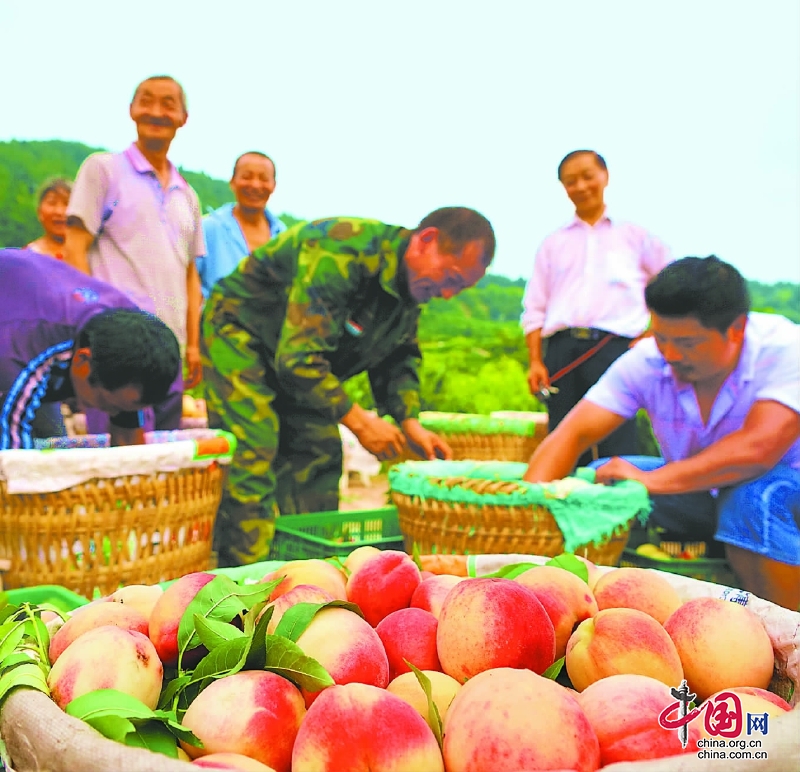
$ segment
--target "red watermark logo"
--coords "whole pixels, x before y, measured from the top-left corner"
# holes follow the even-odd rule
[[[703,714],[705,732],[711,737],[730,738],[738,738],[745,727],[747,735],[757,733],[768,735],[768,713],[758,714],[746,713],[746,722],[739,695],[730,691],[722,691],[712,700],[707,700],[699,706],[691,707],[697,695],[689,692],[687,683],[684,679],[679,687],[669,690],[676,701],[670,704],[659,714],[658,723],[663,729],[678,730],[682,746],[686,748],[688,740],[688,724]]]

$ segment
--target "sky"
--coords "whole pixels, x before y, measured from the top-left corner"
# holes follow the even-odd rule
[[[236,155],[258,149],[275,158],[278,184],[269,208],[305,219],[338,215],[369,217],[413,227],[432,209],[449,205],[472,206],[490,218],[499,242],[492,272],[515,278],[529,277],[537,248],[546,235],[571,220],[573,210],[557,178],[558,161],[571,149],[592,148],[603,154],[609,164],[608,214],[640,224],[666,242],[677,256],[717,254],[752,280],[800,282],[800,2],[796,0],[558,0],[226,0],[139,0],[135,3],[0,0],[4,71],[0,84],[0,140],[66,139],[120,151],[136,137],[127,110],[136,83],[152,74],[171,74],[186,87],[190,117],[171,147],[170,158],[184,168],[228,180]]]

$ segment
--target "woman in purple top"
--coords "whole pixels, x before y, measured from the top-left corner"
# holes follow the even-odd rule
[[[176,337],[164,323],[135,306],[125,294],[54,259],[28,250],[0,249],[0,449],[33,448],[32,424],[41,406],[56,402],[73,402],[80,410],[97,409],[111,415],[111,440],[113,444],[139,444],[144,441],[142,410],[163,401],[179,372],[181,359]]]

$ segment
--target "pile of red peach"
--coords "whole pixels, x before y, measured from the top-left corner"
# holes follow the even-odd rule
[[[522,772],[526,770],[572,770],[590,772],[614,762],[696,753],[698,740],[707,735],[702,718],[691,722],[685,750],[676,731],[659,726],[658,715],[675,700],[669,689],[686,680],[698,703],[724,690],[737,692],[746,712],[776,716],[791,708],[767,689],[773,675],[773,647],[759,617],[738,604],[711,598],[683,601],[659,572],[627,567],[602,573],[589,563],[589,582],[555,565],[532,568],[512,579],[459,577],[422,572],[408,554],[365,547],[353,552],[341,567],[321,559],[289,562],[261,581],[285,577],[269,598],[274,608],[268,631],[273,634],[283,614],[295,603],[343,600],[357,604],[364,617],[344,607],[323,607],[297,640],[297,645],[325,668],[336,684],[312,694],[273,672],[246,671],[218,679],[202,690],[182,719],[204,747],[183,746],[197,766],[282,772]],[[176,663],[178,622],[195,595],[214,576],[203,572],[182,577],[165,591],[151,587],[127,587],[109,598],[122,603],[94,603],[75,614],[52,638],[50,689],[62,709],[77,696],[101,687],[125,691],[154,708],[163,687],[163,666]],[[426,696],[409,662],[426,674],[444,728],[440,748]],[[542,675],[562,656],[571,687]]]

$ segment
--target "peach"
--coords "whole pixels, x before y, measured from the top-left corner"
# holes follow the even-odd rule
[[[709,697],[705,702],[710,706],[690,724],[692,728],[696,727],[702,737],[707,739],[717,736],[709,731],[709,726],[713,729],[735,730],[735,724],[729,727],[722,723],[736,711],[735,698],[738,698],[741,709],[741,723],[735,737],[747,737],[748,715],[759,716],[767,715],[767,729],[769,729],[769,719],[779,716],[791,710],[790,706],[778,697],[765,690],[757,690],[761,693],[753,693],[740,688],[721,690]],[[720,709],[720,703],[725,703],[725,709]],[[783,706],[773,698],[782,701]],[[763,693],[771,696],[764,698]],[[760,738],[760,733],[755,735]],[[729,738],[734,739],[734,735]]]
[[[192,762],[194,766],[207,769],[214,769],[233,770],[239,772],[276,772],[273,768],[267,766],[256,760],[244,755],[236,753],[215,753],[200,757]]]
[[[702,701],[719,690],[742,686],[752,686],[766,689],[771,681],[774,665],[774,654],[770,639],[758,617],[739,604],[715,598],[701,597],[687,601],[666,620],[663,626],[674,642],[681,659],[689,688]]]
[[[430,612],[438,619],[445,599],[450,590],[465,578],[451,575],[432,575],[431,577],[423,580],[417,587],[412,595],[409,605]]]
[[[430,724],[427,697],[415,674],[411,671],[398,676],[388,684],[387,690],[404,700],[410,705]],[[423,670],[424,675],[430,680],[432,699],[437,708],[441,720],[444,721],[449,707],[461,686],[455,679],[441,672]]]
[[[411,672],[411,668],[404,662],[407,660],[420,670],[441,670],[437,649],[437,634],[438,622],[435,616],[429,612],[415,608],[406,608],[391,613],[376,626],[375,630],[384,645],[388,659],[391,679],[403,673]]]
[[[110,601],[134,608],[142,614],[148,620],[156,603],[165,590],[158,585],[131,585],[121,588],[108,597]]]
[[[683,679],[683,671],[678,651],[664,628],[649,615],[635,609],[609,609],[598,612],[595,617],[584,620],[569,639],[566,652],[566,669],[573,686],[579,693],[598,680],[612,675],[633,674],[652,677],[670,686],[678,687]]]
[[[354,573],[367,560],[371,557],[380,553],[379,549],[373,546],[366,545],[356,549],[347,556],[342,564],[349,573]]]
[[[674,701],[668,686],[656,679],[647,676],[619,674],[606,677],[588,686],[577,698],[599,740],[602,766],[616,762],[653,759],[671,756],[686,752],[696,752],[700,731],[693,725],[689,727],[687,748],[683,750],[678,731],[660,727],[658,720],[661,712]]]
[[[353,683],[326,689],[310,708],[297,736],[292,757],[292,769],[298,772],[340,772],[344,770],[366,770],[380,772],[444,772],[442,756],[433,732],[416,710],[394,694],[370,685]]]
[[[462,687],[452,702],[445,718],[443,751],[447,772],[517,772],[521,770],[573,770],[577,772],[592,772],[600,766],[600,749],[598,739],[575,697],[565,688],[528,670],[520,670],[503,667],[479,673]]]
[[[100,603],[88,606],[80,613],[73,615],[62,625],[51,639],[49,649],[49,657],[51,665],[55,663],[64,651],[70,644],[89,631],[102,626],[113,625],[123,629],[136,631],[144,635],[148,635],[148,621],[143,615],[133,608],[124,607],[115,603]]]
[[[281,619],[286,610],[297,603],[325,603],[335,600],[324,589],[311,585],[297,585],[268,605],[274,609],[267,627],[267,634],[274,634]]]
[[[321,610],[298,639],[297,644],[307,656],[314,658],[324,667],[336,684],[362,683],[384,688],[389,684],[389,665],[387,655],[381,639],[372,627],[356,613],[343,608],[333,607]],[[304,692],[307,707],[311,705],[321,692],[309,693]]]
[[[374,627],[384,618],[394,611],[408,607],[414,591],[420,583],[420,570],[408,554],[394,550],[386,550],[370,556],[350,576],[347,583],[347,599],[359,606],[368,622]]]
[[[181,742],[185,751],[194,758],[217,753],[233,753],[245,755],[273,768],[277,772],[290,772],[292,750],[299,727],[306,714],[304,701],[299,689],[289,681],[274,673],[261,671],[248,671],[236,673],[214,681],[202,691],[190,705],[181,722],[203,743],[203,749]]]
[[[47,681],[53,700],[63,709],[75,698],[99,689],[114,689],[133,696],[152,709],[156,708],[161,690],[163,677],[163,667],[154,646],[148,637],[139,632],[127,630],[113,625],[109,625],[96,628],[85,633],[71,646],[64,650],[50,671]]]
[[[513,580],[497,578],[473,578],[462,581],[451,590],[444,602],[439,620],[437,635],[437,650],[443,671],[461,683],[483,671],[499,667],[528,668],[541,675],[555,660],[555,634],[553,626],[543,606],[534,593]]]
[[[178,629],[182,615],[201,589],[216,577],[212,573],[197,572],[185,575],[171,584],[157,600],[149,619],[149,636],[155,646],[161,661],[166,665],[176,665],[178,658]]]
[[[588,584],[574,574],[554,566],[540,566],[529,570],[516,577],[515,581],[532,591],[540,601],[554,626],[556,641],[556,659],[564,656],[568,641],[578,623],[595,615],[598,611],[598,606]]]
[[[345,573],[331,563],[320,559],[307,559],[288,562],[275,571],[263,577],[261,582],[267,582],[275,580],[281,577],[286,577],[271,593],[270,600],[275,600],[298,585],[311,585],[322,589],[334,599],[341,600],[347,600]]]
[[[784,699],[778,695],[766,689],[754,687],[735,687],[727,690],[742,695],[750,695],[759,697],[772,703],[787,712],[792,709],[791,705]]]
[[[632,567],[622,567],[604,574],[596,583],[594,594],[599,609],[618,608],[630,608],[639,610],[650,615],[662,625],[671,614],[681,606],[682,602],[676,590],[658,572],[648,569]]]

